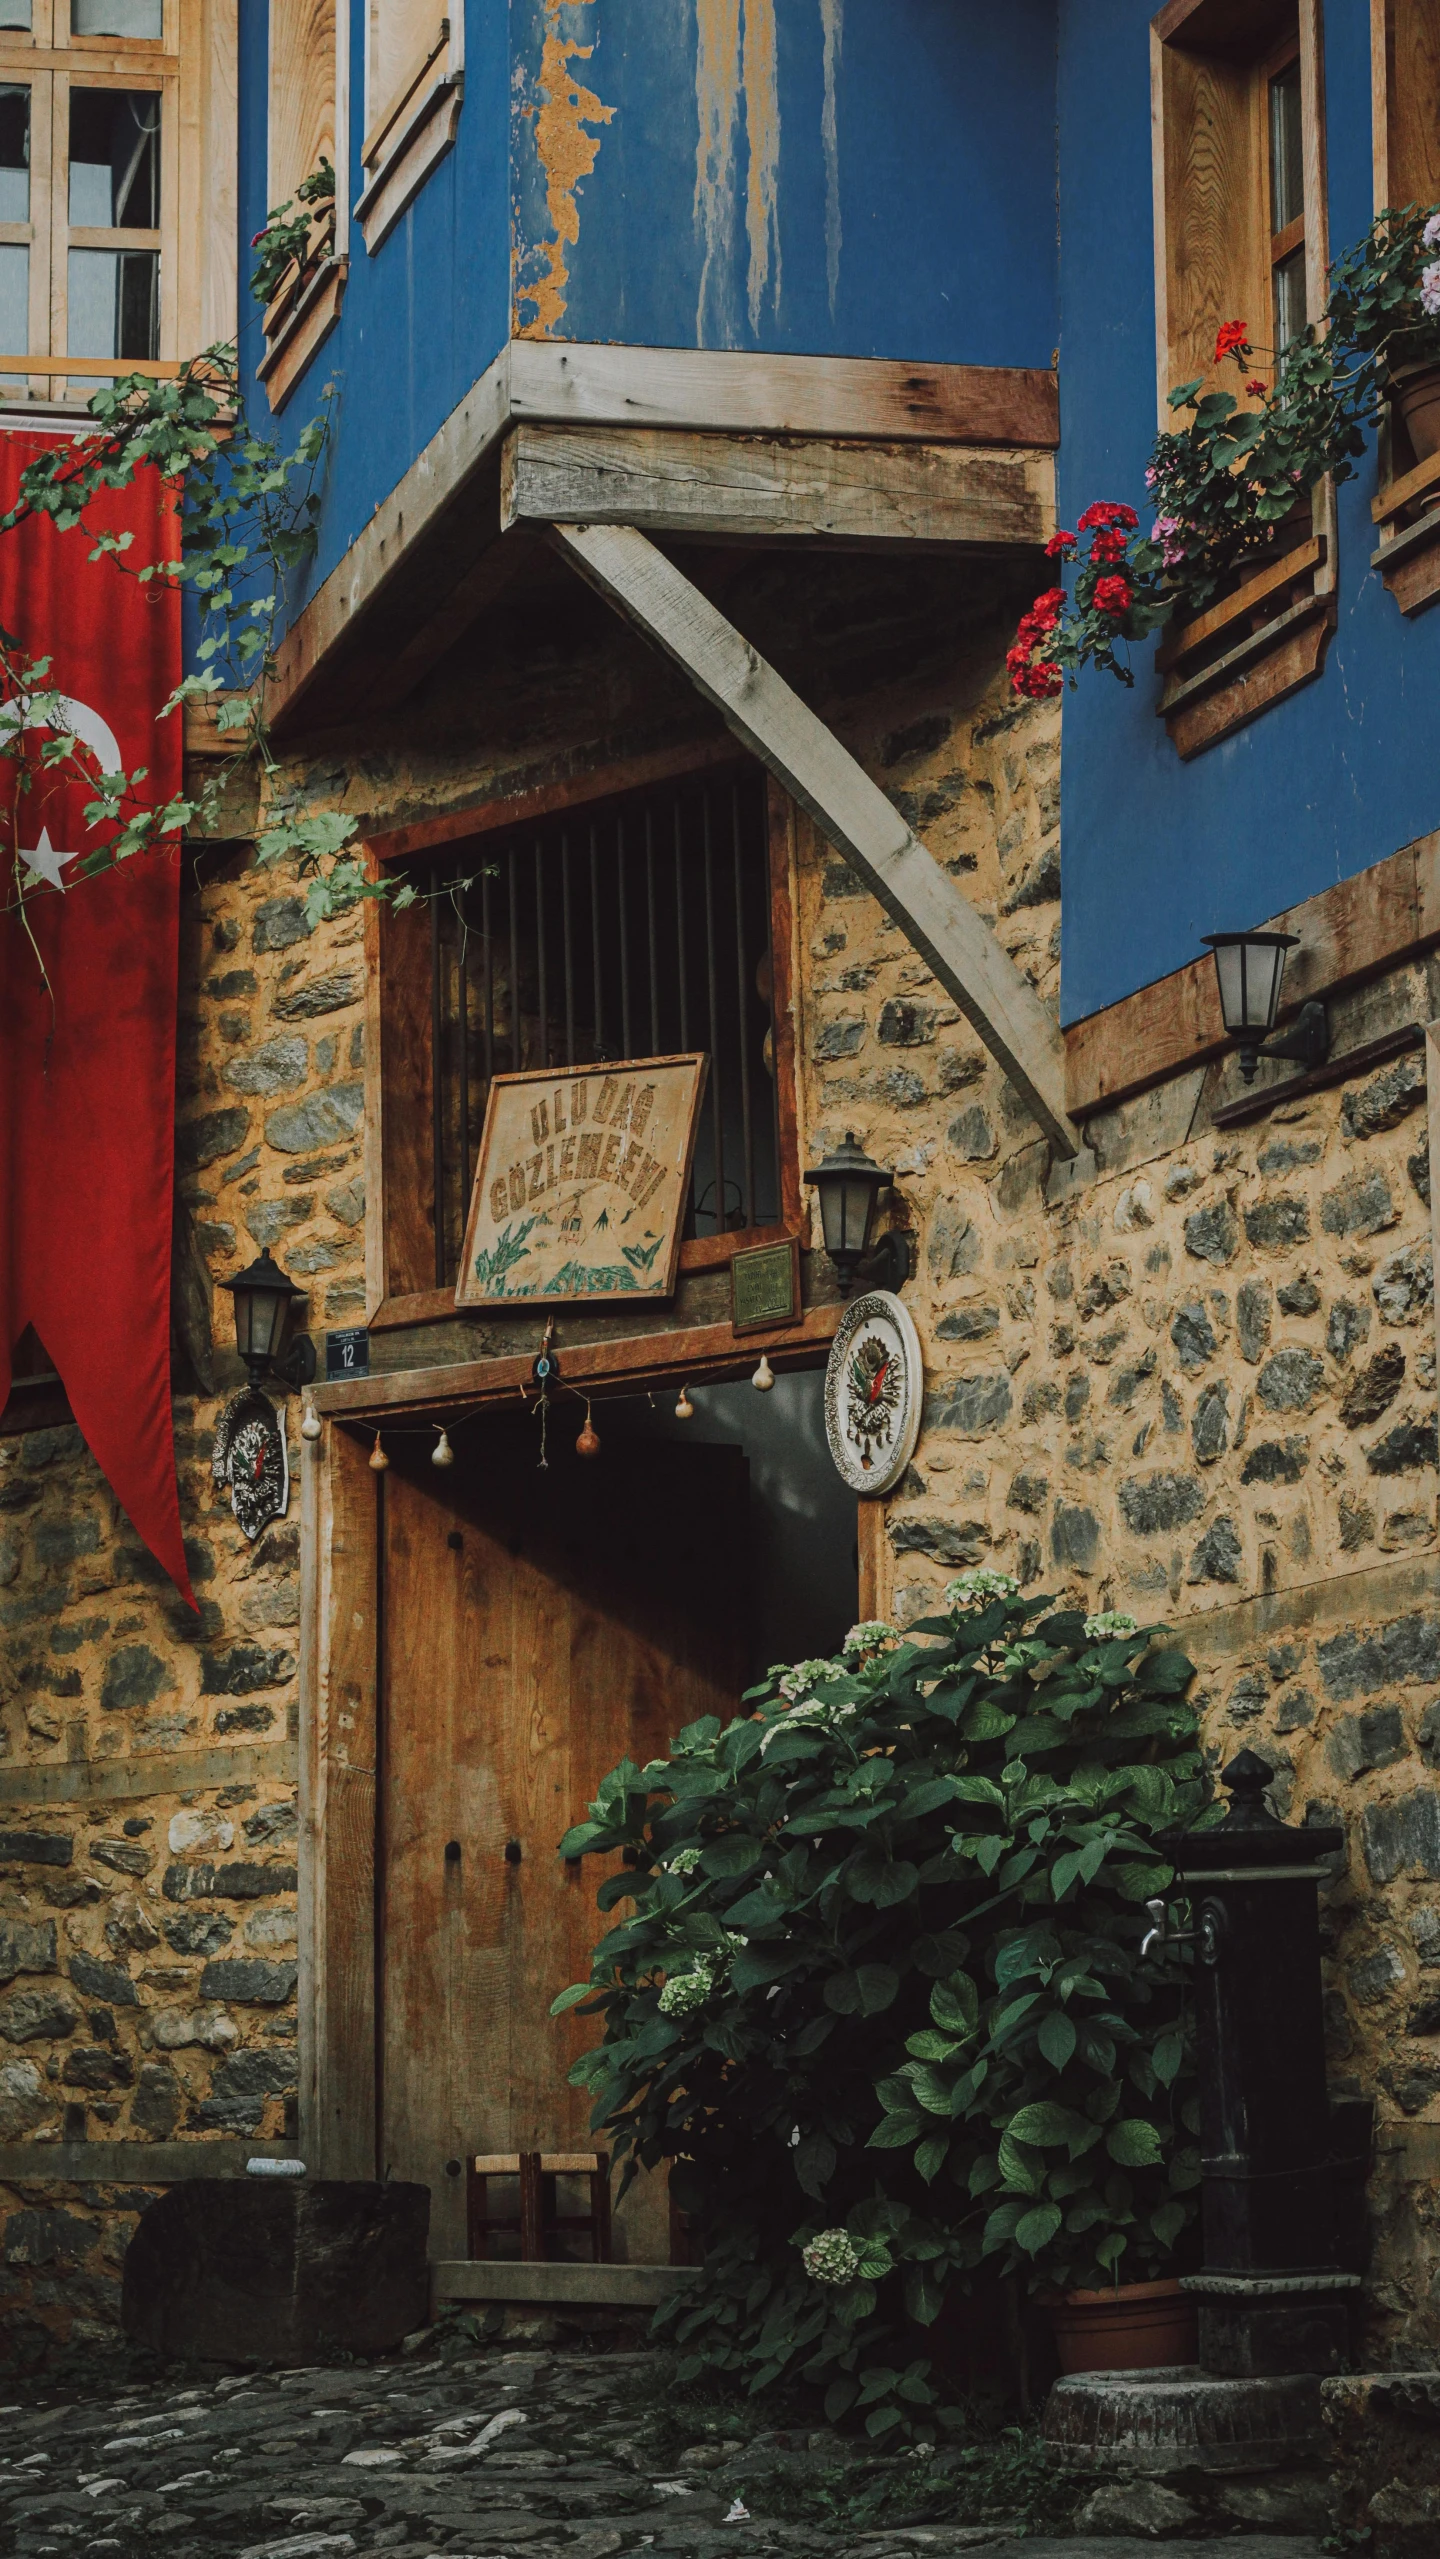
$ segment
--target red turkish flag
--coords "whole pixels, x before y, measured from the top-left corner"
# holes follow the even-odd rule
[[[102,846],[114,827],[88,828],[83,811],[96,794],[70,768],[41,772],[16,809],[11,759],[0,761],[0,1404],[8,1397],[14,1345],[31,1324],[63,1380],[79,1430],[139,1534],[193,1607],[183,1551],[173,1448],[169,1338],[180,856],[178,846],[129,858],[113,872],[88,881],[70,864],[63,892],[39,891],[24,901],[49,988],[17,909],[10,846],[33,852],[44,834],[60,858]],[[133,534],[123,567],[110,557],[91,562],[83,530],[61,533],[39,516],[0,536],[0,622],[31,657],[51,659],[46,685],[67,698],[69,724],[103,770],[148,768],[141,795],[158,808],[181,789],[182,717],[155,718],[181,676],[180,597],[167,579],[140,585],[135,570],[178,553],[175,497],[150,470],[126,490],[101,493],[86,515],[92,529]],[[17,502],[21,470],[55,439],[0,432],[0,511]]]

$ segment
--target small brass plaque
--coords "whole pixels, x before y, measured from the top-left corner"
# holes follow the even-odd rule
[[[737,1333],[759,1330],[800,1320],[800,1305],[798,1244],[795,1238],[788,1238],[741,1252],[732,1256],[732,1329]]]

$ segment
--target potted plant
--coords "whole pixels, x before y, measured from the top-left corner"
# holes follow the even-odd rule
[[[1054,695],[1089,662],[1133,684],[1127,649],[1168,624],[1201,614],[1255,571],[1281,545],[1302,538],[1312,489],[1328,473],[1343,479],[1360,453],[1378,401],[1375,362],[1347,354],[1336,332],[1305,329],[1285,353],[1273,391],[1255,377],[1243,382],[1247,408],[1230,391],[1206,391],[1198,378],[1168,394],[1178,423],[1157,438],[1144,476],[1156,516],[1148,532],[1127,503],[1099,501],[1081,514],[1075,533],[1057,532],[1045,548],[1053,559],[1078,562],[1072,590],[1051,588],[1023,616],[1007,660],[1014,690],[1033,699]],[[1224,323],[1216,338],[1216,361],[1233,361],[1243,377],[1251,372],[1256,353],[1243,320]]]
[[[1182,1973],[1173,1951],[1141,1964],[1142,1903],[1170,1879],[1157,1835],[1200,1816],[1208,1800],[1184,1655],[1129,1619],[1059,1611],[984,1570],[949,1584],[943,1611],[901,1636],[881,1625],[855,1627],[837,1655],[773,1671],[728,1726],[710,1717],[682,1732],[666,1760],[614,1769],[561,1853],[628,1857],[599,1887],[602,1909],[633,1905],[597,1946],[590,1976],[556,2000],[602,2022],[602,2040],[574,2066],[626,2176],[669,2163],[672,2191],[704,2253],[701,2274],[656,2317],[680,2350],[682,2377],[719,2369],[758,2389],[792,2374],[824,2387],[830,2420],[860,2413],[871,2435],[937,2421],[949,2388],[927,2336],[943,2309],[962,2323],[968,2288],[1002,2274],[1039,2293],[1171,2280],[1196,2212],[1195,2109]]]
[[[1331,331],[1358,355],[1370,359],[1380,370],[1387,390],[1403,418],[1417,460],[1426,460],[1440,450],[1440,208],[1412,205],[1379,213],[1367,234],[1336,263],[1327,310]]]

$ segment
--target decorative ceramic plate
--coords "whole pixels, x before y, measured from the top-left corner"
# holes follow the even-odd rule
[[[850,1305],[835,1337],[826,1370],[825,1415],[829,1449],[842,1480],[859,1495],[878,1496],[893,1487],[908,1465],[918,1440],[923,1402],[922,1350],[912,1318],[900,1298],[890,1291],[869,1291]]]

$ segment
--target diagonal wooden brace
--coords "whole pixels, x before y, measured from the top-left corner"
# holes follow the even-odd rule
[[[849,751],[711,602],[648,538],[631,525],[551,525],[547,539],[610,604],[679,665],[750,751],[766,765],[864,881],[971,1023],[1062,1158],[1076,1158],[1085,1148],[1065,1109],[1063,1048],[1060,1033],[1029,984],[987,926]]]

